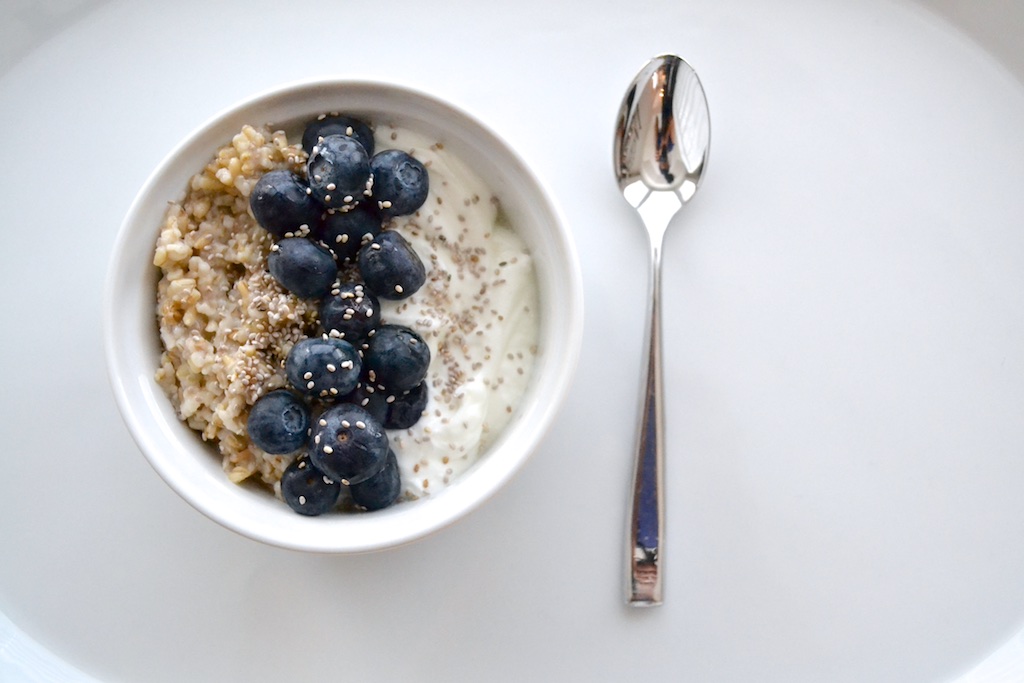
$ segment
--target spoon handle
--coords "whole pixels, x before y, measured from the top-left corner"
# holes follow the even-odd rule
[[[628,541],[628,604],[638,606],[653,606],[662,604],[661,548],[664,523],[663,473],[664,466],[663,443],[663,419],[660,299],[661,277],[660,240],[656,240],[652,246],[651,282],[646,361],[646,377],[642,388],[643,399],[635,459]]]

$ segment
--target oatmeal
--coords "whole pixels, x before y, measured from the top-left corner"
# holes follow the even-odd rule
[[[268,455],[252,443],[245,430],[250,408],[260,396],[288,385],[283,363],[297,341],[320,334],[316,301],[300,299],[286,290],[268,273],[267,262],[275,239],[252,218],[248,198],[260,176],[279,168],[302,174],[308,157],[299,143],[290,143],[285,133],[246,126],[191,180],[183,200],[170,204],[157,241],[153,262],[160,270],[157,298],[158,321],[164,350],[156,376],[184,421],[220,450],[226,475],[235,482],[253,479],[274,487],[295,455]],[[530,251],[508,223],[494,194],[468,167],[436,143],[408,130],[379,125],[374,132],[379,147],[406,150],[430,171],[430,190],[422,207],[412,215],[391,218],[386,229],[400,233],[420,256],[426,268],[426,283],[404,300],[380,300],[381,321],[414,329],[430,347],[430,363],[424,381],[429,389],[424,415],[411,428],[388,431],[401,475],[404,499],[415,498],[444,487],[475,462],[511,419],[528,382],[537,348],[538,313],[536,283]]]

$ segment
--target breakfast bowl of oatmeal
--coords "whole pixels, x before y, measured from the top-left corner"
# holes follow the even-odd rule
[[[236,105],[201,126],[168,155],[141,189],[117,236],[105,293],[105,345],[110,377],[120,411],[139,448],[159,475],[193,507],[231,530],[276,546],[317,552],[361,552],[393,547],[422,537],[469,513],[510,480],[536,449],[567,395],[582,336],[582,283],[571,237],[544,185],[509,145],[476,118],[433,96],[400,86],[364,81],[319,80],[280,87]]]

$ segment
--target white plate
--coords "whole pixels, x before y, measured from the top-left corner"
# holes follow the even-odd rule
[[[9,69],[0,79],[0,197],[4,211],[3,467],[0,476],[0,609],[13,623],[0,629],[0,679],[46,680],[48,673],[18,658],[28,642],[99,681],[290,680],[336,677],[426,680],[571,680],[858,681],[1014,680],[1023,677],[1024,567],[1024,216],[1024,6],[988,13],[965,1],[927,7],[908,0],[648,3],[628,12],[622,3],[411,3],[310,3],[304,20],[269,1],[197,2],[72,4],[16,2],[4,31],[34,36],[6,49]],[[575,233],[587,286],[587,337],[572,400],[534,460],[496,499],[450,530],[406,548],[372,556],[322,557],[270,548],[226,532],[188,507],[147,466],[119,420],[102,368],[99,300],[111,242],[129,203],[151,169],[189,129],[232,102],[274,84],[317,75],[403,80],[462,106],[504,135],[551,186]],[[665,281],[669,491],[666,606],[630,612],[622,603],[622,543],[638,378],[645,257],[641,227],[616,191],[609,160],[615,111],[627,82],[648,57],[676,51],[697,67],[708,94],[714,130],[709,176],[667,238]]]

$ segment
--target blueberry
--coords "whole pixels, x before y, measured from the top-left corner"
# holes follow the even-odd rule
[[[429,177],[426,168],[416,159],[405,152],[398,150],[387,150],[374,155],[370,161],[370,168],[374,178],[372,192],[372,196],[381,212],[384,216],[395,216],[412,214],[425,202],[429,188]]]
[[[307,153],[311,152],[313,146],[317,144],[320,138],[332,135],[347,135],[356,139],[364,148],[368,156],[372,156],[374,152],[374,138],[370,127],[365,123],[357,119],[344,115],[329,115],[310,122],[306,127],[302,137],[302,147]]]
[[[342,283],[332,291],[331,296],[322,300],[319,312],[320,321],[324,331],[359,346],[374,328],[379,325],[381,317],[379,301],[362,283]]]
[[[424,265],[413,248],[397,231],[389,230],[378,235],[360,250],[358,260],[360,272],[368,288],[381,298],[391,300],[399,300],[407,298],[420,289],[427,279]]]
[[[399,469],[396,456],[393,450],[389,449],[384,466],[379,472],[361,483],[354,484],[349,488],[352,498],[356,505],[368,511],[379,510],[390,506],[396,501],[401,491],[401,483]]]
[[[368,204],[360,203],[346,211],[328,211],[323,220],[318,235],[321,241],[334,252],[339,263],[354,259],[362,246],[379,234],[381,230],[381,218]]]
[[[310,425],[310,410],[304,402],[288,390],[278,389],[261,396],[251,408],[247,421],[247,430],[250,438],[257,447],[270,454],[284,454],[293,452],[301,448],[307,441]]]
[[[314,197],[326,207],[335,208],[353,204],[363,197],[371,174],[369,159],[363,146],[352,138],[342,135],[329,135],[313,146],[307,164],[308,182]]]
[[[364,481],[374,475],[384,466],[389,448],[387,436],[381,423],[364,409],[350,403],[339,403],[325,410],[314,423],[310,455],[313,464],[331,478],[349,485]]]
[[[330,511],[336,506],[342,491],[342,485],[335,481],[313,466],[308,456],[304,454],[295,459],[283,472],[280,483],[282,498],[297,513],[309,516],[316,516]]]
[[[285,364],[285,373],[292,386],[308,396],[322,398],[339,398],[351,392],[359,382],[362,362],[359,354],[351,344],[341,339],[315,337],[302,340],[294,345],[287,356]]]
[[[255,218],[262,227],[279,238],[290,232],[297,232],[304,224],[312,230],[318,226],[323,209],[308,191],[309,187],[303,179],[288,170],[274,170],[262,175],[255,185],[250,196],[250,207]]]
[[[428,390],[426,382],[421,382],[417,386],[403,394],[395,397],[390,403],[386,403],[387,407],[387,413],[383,423],[386,429],[406,429],[413,426],[421,417],[427,404]]]
[[[320,298],[330,291],[337,276],[337,266],[331,253],[326,249],[303,237],[289,237],[281,240],[273,247],[267,261],[269,271],[282,287],[301,298],[308,299]]]
[[[350,403],[361,407],[369,413],[379,422],[383,425],[387,419],[389,407],[386,401],[386,396],[384,392],[376,390],[374,386],[369,385],[364,382],[360,382],[354,390],[343,399],[344,402]]]
[[[386,391],[397,396],[416,387],[425,377],[430,361],[430,351],[424,339],[414,331],[406,327],[397,325],[381,325],[369,340],[363,359],[363,365],[369,382],[377,386],[383,386]]]

